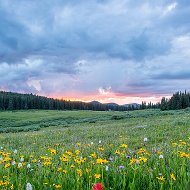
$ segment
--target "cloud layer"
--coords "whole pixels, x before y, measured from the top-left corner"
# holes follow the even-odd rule
[[[92,0],[86,1],[82,0],[78,1],[74,0],[57,1],[49,0],[34,1],[16,0],[15,1],[8,0],[0,2],[0,74],[1,78],[0,83],[0,90],[34,93],[54,97],[72,98],[85,100],[96,99],[103,101],[110,101],[122,103],[133,101],[139,101],[146,99],[156,101],[161,97],[170,95],[176,91],[185,89],[190,90],[190,23],[188,18],[190,18],[190,6],[187,0],[170,1],[170,0],[153,1],[113,0]]]

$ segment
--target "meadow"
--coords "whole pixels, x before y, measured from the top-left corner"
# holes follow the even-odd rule
[[[148,110],[125,112],[105,112],[83,111],[42,111],[34,110],[28,111],[0,112],[0,189],[31,190],[52,190],[56,189],[69,190],[140,190],[190,190],[190,108],[185,110],[173,111]]]

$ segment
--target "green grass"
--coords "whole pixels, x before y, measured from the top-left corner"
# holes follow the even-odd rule
[[[11,189],[12,183],[15,190],[22,190],[26,189],[26,183],[30,182],[35,190],[46,190],[59,188],[65,190],[69,189],[74,190],[90,190],[93,183],[99,182],[103,184],[106,190],[110,189],[117,190],[127,189],[134,190],[158,190],[162,189],[171,190],[182,190],[189,189],[190,185],[189,174],[190,176],[190,143],[189,139],[190,135],[190,109],[176,111],[168,111],[150,110],[127,112],[104,112],[82,111],[34,111],[0,112],[0,130],[8,133],[0,133],[0,147],[4,147],[0,151],[0,157],[5,158],[10,156],[11,160],[0,162],[0,189]],[[99,158],[109,160],[110,157],[115,160],[101,165],[96,163],[96,159]],[[129,161],[133,158],[139,160],[139,157],[148,159],[145,163],[142,161],[131,165]],[[52,159],[50,165],[44,166],[45,160],[40,156],[45,156]],[[59,161],[63,154],[67,155],[70,160],[67,162]],[[22,167],[18,168],[18,163],[20,162],[20,156],[24,156],[25,161]],[[85,162],[81,164],[77,164],[75,159],[86,158]],[[23,131],[31,125],[30,131],[15,133],[20,127]],[[16,165],[5,168],[5,165],[12,162],[13,160],[17,163]],[[146,149],[146,153],[140,154],[138,152],[140,148]],[[170,176],[173,172],[177,181],[172,180]],[[127,144],[129,148],[120,148],[121,144]],[[163,182],[156,177],[162,176],[166,179]],[[96,179],[94,174],[101,174],[100,179]],[[1,185],[1,180],[5,182],[8,180],[9,184]],[[72,152],[74,156],[68,156],[66,151]],[[90,157],[92,153],[96,153],[97,158]],[[27,163],[31,163],[31,169],[26,168]],[[178,143],[177,147],[171,147],[174,142]],[[19,150],[17,154],[12,153],[15,149]],[[159,159],[159,155],[163,155],[165,159]],[[77,169],[82,171],[82,175],[77,173]],[[148,142],[143,141],[144,137],[148,138]],[[114,153],[116,150],[120,151],[119,155]],[[32,126],[39,126],[38,131]],[[50,154],[55,149],[57,154]],[[74,152],[80,150],[79,156]],[[124,169],[119,169],[120,165],[124,166]],[[72,163],[76,168],[71,168]],[[104,148],[103,152],[98,148]],[[8,151],[11,155],[5,155]],[[131,158],[125,158],[128,154]],[[105,170],[108,165],[109,171]],[[31,162],[36,159],[38,162]],[[12,129],[14,133],[9,133]],[[62,170],[66,170],[66,175]],[[81,143],[80,147],[77,143]]]

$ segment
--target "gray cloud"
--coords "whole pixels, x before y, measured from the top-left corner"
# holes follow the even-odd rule
[[[119,0],[103,1],[97,0],[83,1],[70,0],[62,1],[43,0],[41,1],[7,0],[0,3],[0,71],[1,77],[0,84],[0,88],[17,91],[34,92],[38,92],[46,95],[75,94],[92,94],[98,93],[98,89],[105,89],[111,86],[111,91],[118,95],[149,94],[170,94],[177,90],[189,89],[190,59],[190,23],[188,19],[190,16],[190,8],[188,0],[176,1],[166,0],[156,1],[145,1]]]

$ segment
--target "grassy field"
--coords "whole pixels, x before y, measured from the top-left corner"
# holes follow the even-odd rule
[[[31,190],[31,185],[33,190],[49,190],[53,189],[74,190],[80,190],[101,189],[101,187],[96,187],[96,183],[101,183],[105,190],[111,189],[114,190],[158,190],[162,189],[169,190],[190,190],[190,109],[176,111],[168,111],[150,110],[126,112],[104,112],[82,111],[36,111],[0,112],[0,189]]]

